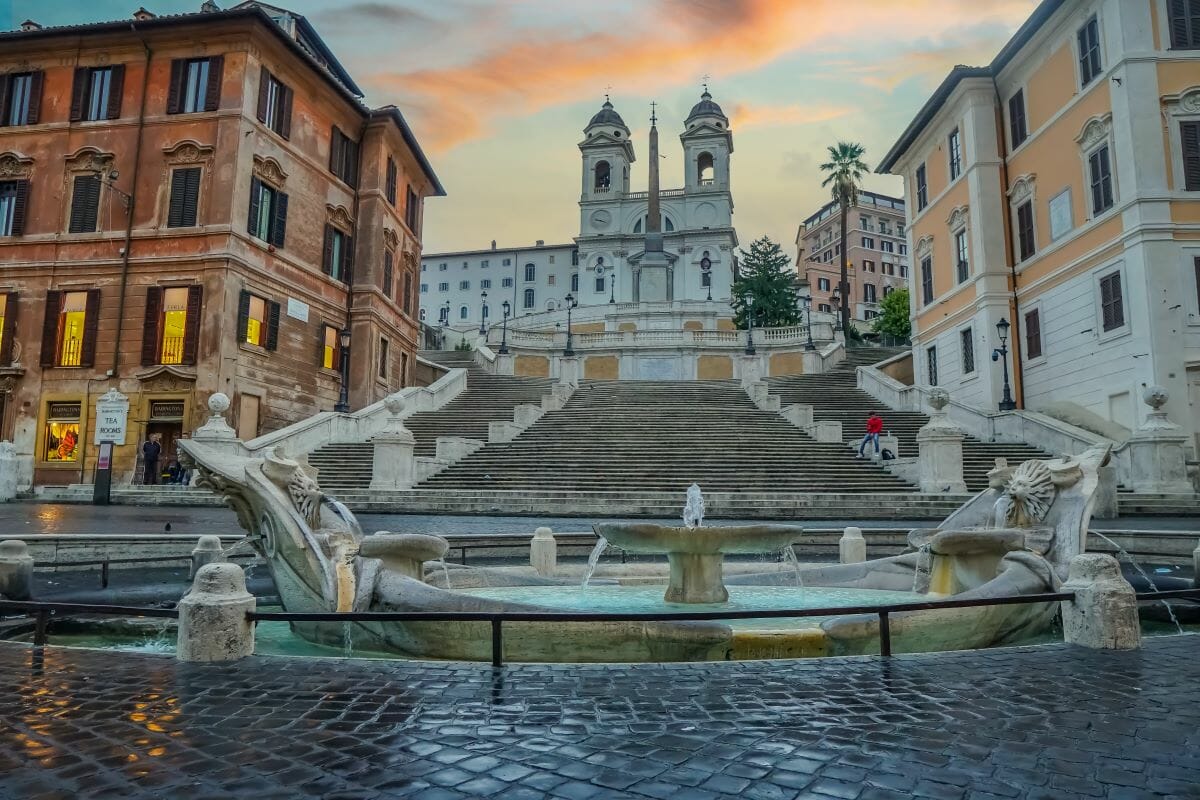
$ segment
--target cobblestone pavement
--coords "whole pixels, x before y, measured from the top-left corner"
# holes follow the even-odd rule
[[[420,798],[427,800],[462,798],[668,798],[672,800],[818,798],[1047,798],[1200,798],[1200,636],[1154,639],[1140,652],[1095,652],[1064,645],[914,656],[686,665],[589,666],[530,665],[501,668],[455,663],[251,658],[233,665],[181,665],[168,657],[47,648],[39,665],[35,650],[0,644],[0,797],[27,800],[58,798]]]

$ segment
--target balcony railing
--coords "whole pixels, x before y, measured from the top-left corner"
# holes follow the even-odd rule
[[[162,339],[161,355],[161,359],[160,363],[165,365],[176,364],[182,364],[184,351],[184,337],[180,336],[165,337]]]
[[[68,367],[80,366],[82,353],[82,339],[67,339],[62,344],[60,356],[59,366]]]

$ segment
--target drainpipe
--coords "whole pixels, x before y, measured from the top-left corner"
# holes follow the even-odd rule
[[[1008,195],[1010,188],[1007,144],[1004,123],[1004,109],[994,73],[992,79],[996,103],[997,129],[1002,173],[1004,213],[1005,250],[1006,262],[1011,274],[1012,340],[1013,369],[1015,388],[1015,401],[1018,409],[1025,409],[1024,390],[1024,381],[1019,304],[1017,293],[1017,276],[1015,262],[1015,256],[1012,250],[1012,221],[1007,209]]]
[[[360,128],[352,208],[352,214],[354,221],[354,246],[357,251],[361,221],[359,216],[360,204],[360,188],[362,177],[363,155],[367,128],[370,121],[370,114],[369,109]],[[351,274],[352,281],[346,284],[346,317],[345,330],[351,330],[351,314],[353,302],[353,282],[358,273],[356,267]],[[355,336],[350,337],[350,347],[345,351],[346,367],[344,373],[348,384],[350,372],[350,353],[355,343]],[[372,399],[368,398],[364,406],[370,404]],[[371,381],[365,381],[366,385],[371,385]]]
[[[131,240],[143,140],[150,64],[152,52],[145,40],[137,29],[136,24],[131,22],[130,29],[141,41],[145,50],[145,60],[139,110],[137,131],[131,180],[131,190],[128,200],[127,217],[122,256],[122,264],[118,304],[117,325],[112,362],[108,377],[115,378],[119,376],[119,360],[124,316],[125,298],[129,272]]]

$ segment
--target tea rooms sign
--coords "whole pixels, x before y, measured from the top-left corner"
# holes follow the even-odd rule
[[[110,442],[116,445],[124,445],[126,440],[129,405],[128,398],[113,388],[97,399],[95,435],[94,444]]]

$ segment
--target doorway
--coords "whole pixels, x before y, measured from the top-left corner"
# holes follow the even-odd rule
[[[244,442],[256,438],[258,434],[260,421],[260,397],[241,393],[237,426],[238,438]]]

